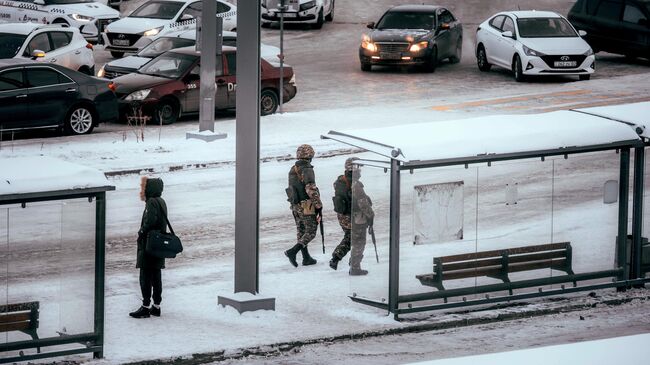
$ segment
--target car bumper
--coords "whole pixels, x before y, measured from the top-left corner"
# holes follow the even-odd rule
[[[288,102],[294,98],[297,93],[297,88],[295,84],[285,84],[283,90],[283,103],[284,103]]]
[[[98,123],[103,123],[117,121],[119,117],[118,103],[116,98],[112,91],[110,91],[98,96],[95,100],[95,105],[97,113],[99,117]]]
[[[540,75],[582,75],[593,74],[595,71],[595,56],[592,55],[587,57],[576,67],[563,68],[550,66],[549,63],[553,64],[552,62],[548,62],[539,57],[527,57],[522,60],[522,70],[524,74],[533,76]]]
[[[152,39],[146,37],[142,37],[137,40],[134,44],[127,46],[121,46],[112,44],[106,34],[107,33],[102,33],[103,40],[103,44],[105,44],[105,50],[109,51],[129,53],[136,53],[140,50],[148,45],[152,42]]]
[[[397,54],[387,55],[376,52],[371,52],[363,48],[360,48],[359,55],[360,62],[364,64],[394,66],[422,65],[430,61],[431,55],[429,50],[416,53],[404,52]]]
[[[317,20],[317,16],[319,9],[317,6],[313,7],[313,8],[298,12],[292,12],[284,13],[284,22],[314,22]],[[262,9],[262,13],[261,16],[262,20],[271,22],[272,21],[280,21],[280,14],[277,9]]]

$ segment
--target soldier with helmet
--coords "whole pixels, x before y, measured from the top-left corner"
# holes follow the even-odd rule
[[[361,268],[361,264],[366,243],[366,230],[373,226],[374,214],[371,200],[365,193],[363,184],[358,180],[360,176],[360,170],[353,162],[359,158],[354,157],[345,160],[345,173],[339,176],[334,183],[335,196],[333,197],[334,209],[337,214],[339,223],[344,233],[344,237],[334,251],[329,266],[336,271],[338,264],[347,253],[351,251],[349,275],[365,275],[369,272]]]
[[[288,177],[287,199],[290,203],[297,230],[297,243],[291,248],[284,252],[290,262],[295,267],[299,266],[295,258],[299,250],[302,254],[302,264],[306,266],[315,264],[318,262],[310,256],[307,246],[315,237],[322,213],[322,204],[318,187],[316,186],[313,168],[311,161],[315,153],[313,148],[310,145],[304,144],[298,147],[296,156],[297,160],[289,172]]]

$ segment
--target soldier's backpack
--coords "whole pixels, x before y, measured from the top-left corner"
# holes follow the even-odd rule
[[[350,197],[351,185],[348,179],[345,175],[340,175],[337,179],[334,184],[334,188],[335,194],[332,198],[334,207],[334,211],[337,213],[346,215],[351,213],[351,204]]]

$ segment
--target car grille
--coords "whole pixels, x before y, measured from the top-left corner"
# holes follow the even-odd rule
[[[409,45],[409,43],[377,42],[376,43],[379,52],[391,53],[395,53],[404,52],[408,51]]]
[[[547,55],[541,57],[544,62],[551,68],[578,68],[583,63],[586,58],[586,55]],[[562,62],[572,61],[576,61],[576,66],[572,66],[556,67],[554,62]]]
[[[141,35],[137,34],[115,33],[107,33],[107,36],[111,45],[116,46],[130,46],[136,43],[141,37]],[[120,41],[124,40],[128,41],[128,44],[115,44],[115,40],[120,40]]]
[[[128,72],[125,72],[116,70],[112,70],[108,69],[105,68],[104,73],[104,77],[108,79],[112,79],[120,76],[128,74]]]

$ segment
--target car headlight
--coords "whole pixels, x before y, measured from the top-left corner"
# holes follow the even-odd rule
[[[363,35],[362,40],[361,47],[371,52],[375,52],[377,51],[377,47],[372,41],[369,36],[365,35]]]
[[[144,36],[154,36],[158,34],[164,27],[165,26],[163,26],[148,30],[144,32],[143,33]]]
[[[97,73],[97,77],[103,78],[105,75],[105,65],[101,67]]]
[[[522,44],[524,52],[527,56],[531,56],[540,57],[546,55],[543,53],[532,49]]]
[[[94,18],[92,17],[79,14],[68,14],[69,17],[77,21],[82,22],[90,22],[94,20]]]
[[[313,0],[311,1],[309,1],[300,5],[300,11],[302,11],[310,9],[316,6],[316,2]]]
[[[428,41],[421,41],[423,42],[416,43],[412,45],[411,46],[409,50],[411,51],[409,52],[418,52],[428,47]]]
[[[591,48],[590,48],[583,54],[586,56],[590,56],[594,55],[593,49]]]
[[[142,89],[144,90],[139,90],[131,93],[124,99],[127,101],[137,101],[144,100],[150,93],[151,89]]]

